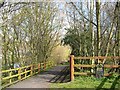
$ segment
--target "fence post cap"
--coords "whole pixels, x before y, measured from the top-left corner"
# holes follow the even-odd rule
[[[74,55],[70,55],[70,57],[74,57]]]

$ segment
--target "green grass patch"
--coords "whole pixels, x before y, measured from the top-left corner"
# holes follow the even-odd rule
[[[119,88],[120,90],[120,77],[117,76],[119,75],[114,74],[116,75],[114,75],[110,77],[105,77],[98,79],[94,77],[85,76],[81,76],[75,77],[75,80],[70,82],[64,83],[53,83],[51,84],[51,88],[93,88],[97,89],[102,88],[112,89],[113,90],[115,88]]]

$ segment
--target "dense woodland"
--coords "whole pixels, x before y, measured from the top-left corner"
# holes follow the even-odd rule
[[[59,25],[55,24],[55,16],[57,12],[57,8],[52,6],[54,6],[54,4],[52,3],[48,3],[44,2],[38,3],[25,3],[20,2],[16,3],[5,3],[3,7],[1,7],[1,17],[3,21],[3,23],[1,27],[2,33],[2,49],[3,59],[2,61],[3,65],[8,66],[4,68],[13,68],[14,63],[21,63],[21,65],[28,65],[32,63],[36,63],[41,61],[42,60],[46,60],[49,58],[54,47],[58,45],[59,41],[59,34],[57,30],[58,30]]]
[[[57,17],[61,17],[57,14],[59,13],[59,5],[58,5],[54,2],[13,2],[4,2],[0,4],[0,37],[2,38],[1,42],[2,52],[2,63],[3,69],[8,69],[13,67],[15,63],[19,63],[21,66],[28,65],[32,63],[38,63],[41,61],[43,61],[51,59],[58,61],[58,62],[63,59],[66,60],[70,52],[76,56],[120,56],[120,2],[119,0],[115,2],[100,2],[100,0],[88,0],[91,2],[65,2],[64,5],[63,11],[65,15],[65,18],[67,18],[67,22],[69,23],[69,27],[63,28],[66,30],[62,31],[67,33],[63,36],[61,36],[61,34],[59,30],[63,27],[62,20]]]

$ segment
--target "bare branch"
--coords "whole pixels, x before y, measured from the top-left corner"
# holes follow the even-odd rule
[[[79,10],[73,2],[70,2],[78,12],[80,15],[88,21],[90,22],[97,27],[97,24],[96,24],[92,21],[85,17]]]

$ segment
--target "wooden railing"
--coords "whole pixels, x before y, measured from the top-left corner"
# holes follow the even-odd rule
[[[1,77],[2,84],[2,88],[4,88],[19,81],[23,80],[38,73],[47,69],[53,66],[54,66],[54,62],[52,61],[45,61],[47,62],[42,62],[37,64],[33,64],[28,66],[18,68],[6,70],[2,70],[1,73],[2,71],[2,79]]]
[[[95,73],[90,73],[92,72],[88,73],[82,72],[83,73],[77,72],[75,72],[74,69],[76,67],[88,68],[92,68],[96,67],[96,64],[87,65],[85,64],[76,64],[75,65],[74,60],[78,59],[81,60],[95,60],[93,61],[98,60],[102,60],[103,62],[104,59],[109,60],[114,60],[112,59],[116,60],[114,59],[120,60],[120,56],[112,57],[96,56],[94,57],[74,57],[74,55],[71,55],[70,58],[70,79],[71,81],[74,80],[74,75],[95,75]],[[120,68],[120,65],[116,65],[112,64],[113,65],[108,65],[104,64],[104,68]],[[106,75],[104,72],[104,76],[108,76],[110,74],[106,73]]]

